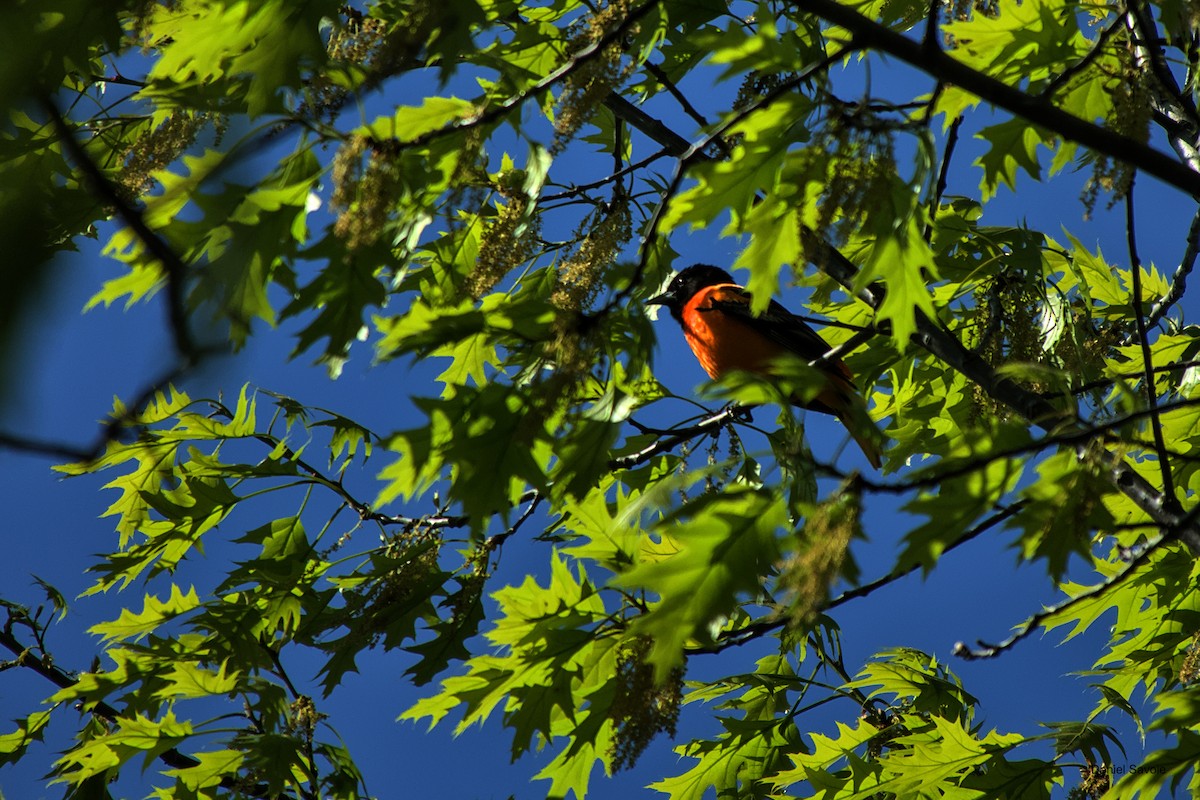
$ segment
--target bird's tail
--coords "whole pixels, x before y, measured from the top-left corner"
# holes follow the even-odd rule
[[[882,465],[882,454],[881,445],[882,435],[874,423],[864,414],[866,418],[865,425],[870,427],[864,429],[864,423],[858,419],[851,419],[849,414],[840,414],[839,417],[874,469],[880,469]]]
[[[882,464],[882,450],[885,438],[867,411],[865,399],[859,394],[848,368],[840,362],[824,369],[826,382],[820,393],[813,399],[806,402],[792,399],[795,404],[836,416],[847,429],[873,467],[878,470]]]
[[[836,375],[831,383],[839,390],[834,412],[860,448],[873,468],[880,469],[882,465],[882,450],[885,438],[867,411],[866,403],[849,379],[837,380],[842,375]]]

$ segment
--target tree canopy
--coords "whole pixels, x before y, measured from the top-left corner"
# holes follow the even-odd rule
[[[4,587],[0,690],[18,672],[36,672],[44,692],[5,703],[0,765],[36,766],[70,798],[358,798],[400,796],[402,781],[361,771],[341,694],[364,663],[389,665],[388,687],[407,699],[396,733],[492,726],[516,764],[497,792],[604,797],[609,776],[632,769],[666,797],[1132,797],[1200,790],[1199,593],[1200,329],[1187,321],[1187,279],[1200,252],[1200,16],[1185,2],[778,0],[770,2],[419,0],[14,0],[0,5],[0,228],[5,238],[0,347],[12,354],[37,297],[56,292],[49,266],[73,250],[107,262],[110,277],[91,291],[91,314],[155,306],[169,362],[123,392],[89,442],[27,434],[10,415],[0,422],[0,450],[95,487],[97,521],[77,548],[97,554],[76,600],[41,578],[36,592]],[[645,303],[692,261],[721,262],[751,291],[756,312],[777,296],[814,323],[850,368],[886,441],[883,470],[873,471],[833,425],[782,402],[821,376],[811,363],[782,364],[776,380],[738,374],[695,388],[700,373],[674,371],[681,335]],[[945,642],[939,654],[872,626],[838,624],[851,605],[885,615],[884,589],[960,571],[1020,572],[1038,588],[1003,641]],[[1030,707],[1017,728],[995,728],[961,665],[1008,658],[1032,637],[1080,641],[1077,718],[1047,720]],[[395,414],[371,422],[255,382],[214,385],[206,368],[269,338],[334,381],[352,367]],[[89,619],[91,664],[63,661],[50,634],[67,607]],[[1002,541],[1008,562],[955,562],[987,541]],[[20,393],[20,362],[5,357],[5,393]],[[949,595],[928,604],[986,604],[988,598]]]

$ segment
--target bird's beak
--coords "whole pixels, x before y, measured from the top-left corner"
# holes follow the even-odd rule
[[[674,298],[668,293],[664,293],[644,301],[648,305],[670,305]]]

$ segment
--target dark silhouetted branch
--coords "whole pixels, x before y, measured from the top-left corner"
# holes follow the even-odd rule
[[[714,644],[687,649],[688,654],[713,654],[735,646],[739,646],[786,626],[787,618],[772,615],[736,630],[722,634]],[[825,613],[856,599],[865,597],[922,569],[922,564],[915,564],[906,569],[898,570],[844,592],[814,610],[818,613]],[[1006,507],[979,523],[945,548],[944,553],[948,553],[964,545],[1018,513],[1026,504],[1022,501]]]
[[[43,108],[50,118],[60,142],[98,198],[114,209],[117,217],[132,231],[161,266],[167,285],[167,306],[170,329],[177,354],[189,363],[198,360],[201,354],[190,333],[187,319],[186,300],[186,265],[162,237],[150,228],[141,212],[121,195],[79,143],[55,105],[50,100],[44,100]]]
[[[963,63],[940,49],[928,46],[926,42],[915,41],[859,13],[852,7],[833,0],[791,0],[792,5],[850,31],[856,47],[878,50],[923,71],[938,80],[953,84],[1040,127],[1132,166],[1190,195],[1200,196],[1200,173],[1180,164],[1178,160],[1140,141],[1097,125],[1060,109],[1051,101],[1032,95],[989,76]]]
[[[1029,616],[1019,625],[1014,633],[1004,640],[996,644],[990,644],[981,640],[976,642],[977,647],[973,648],[960,641],[955,643],[952,650],[953,654],[967,660],[977,660],[997,657],[1031,635],[1035,631],[1046,621],[1084,602],[1098,598],[1120,584],[1136,570],[1146,564],[1157,549],[1174,537],[1169,534],[1163,534],[1134,557],[1123,570],[1089,590]]]
[[[1144,383],[1151,425],[1163,483],[1163,492],[1165,503],[1169,508],[1178,511],[1179,505],[1175,489],[1159,411],[1152,353],[1147,335],[1147,329],[1143,306],[1143,297],[1141,275],[1141,263],[1137,248],[1134,207],[1134,184],[1132,180],[1125,195],[1127,247],[1129,251],[1132,288],[1132,304],[1134,311],[1136,329],[1141,351],[1144,374]]]

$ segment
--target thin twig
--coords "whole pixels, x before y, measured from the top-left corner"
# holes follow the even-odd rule
[[[929,0],[929,8],[927,12],[925,29],[922,39],[922,46],[927,49],[935,51],[941,51],[939,39],[940,30],[939,26],[941,9],[943,0]]]
[[[996,644],[990,644],[981,640],[976,642],[977,648],[972,648],[961,641],[956,642],[951,650],[953,654],[967,660],[977,660],[997,657],[1031,635],[1045,621],[1082,603],[1099,597],[1120,584],[1137,569],[1148,562],[1151,556],[1165,543],[1175,538],[1172,533],[1164,533],[1132,559],[1123,570],[1089,590],[1029,616],[1018,626],[1015,632],[1006,639]],[[1194,511],[1188,517],[1194,517]]]
[[[1194,268],[1200,251],[1200,209],[1193,217],[1187,236],[1185,252],[1174,274],[1168,294],[1155,303],[1146,318],[1146,327],[1150,328],[1156,325],[1185,294],[1187,280]],[[1124,344],[1131,344],[1127,340]]]
[[[933,196],[930,200],[929,216],[924,233],[924,238],[927,243],[931,242],[934,228],[934,221],[948,183],[949,168],[959,137],[959,132],[964,120],[963,116],[959,115],[952,123],[948,132]]]
[[[495,550],[516,533],[533,514],[544,498],[540,493],[535,490],[526,493],[525,498],[532,494],[525,509],[515,522],[505,531],[488,538],[485,543],[488,550]]]
[[[658,440],[640,451],[608,461],[609,470],[625,470],[641,465],[655,456],[669,450],[682,443],[698,436],[715,432],[730,420],[746,413],[742,406],[730,406],[701,420],[697,423]]]
[[[647,61],[643,65],[649,74],[659,81],[679,104],[684,112],[703,128],[708,126],[709,122],[692,104],[688,98],[680,90],[660,66]]]
[[[613,174],[619,175],[623,173],[625,165],[623,163],[626,134],[626,126],[624,122],[618,118],[615,118],[614,133],[614,142],[612,154],[614,163],[613,168]],[[614,187],[614,196],[620,194],[624,194],[624,186],[623,182],[617,181]]]
[[[1171,469],[1158,408],[1158,401],[1152,354],[1147,335],[1146,321],[1144,316],[1141,274],[1142,268],[1140,258],[1137,251],[1134,206],[1134,184],[1132,180],[1125,195],[1127,242],[1132,280],[1132,301],[1144,372],[1144,382],[1152,430],[1163,483],[1164,501],[1178,508],[1178,500],[1175,492]]]
[[[90,78],[94,83],[105,83],[128,86],[140,89],[144,89],[149,85],[144,81],[127,78],[119,74],[113,74],[115,75],[107,76],[93,74]]]
[[[1126,13],[1131,34],[1134,38],[1134,43],[1142,53],[1144,60],[1149,62],[1150,69],[1161,89],[1170,95],[1170,100],[1187,114],[1192,134],[1200,123],[1200,115],[1190,94],[1185,94],[1180,87],[1162,49],[1162,39],[1154,21],[1147,8],[1138,0],[1126,0]]]
[[[687,153],[690,147],[690,142],[670,128],[664,123],[648,114],[642,109],[615,93],[610,93],[603,102],[615,115],[661,145],[668,155],[680,158]]]
[[[713,644],[686,649],[689,654],[714,654],[735,646],[740,646],[787,625],[788,619],[778,616],[770,616],[739,629],[723,633]],[[918,563],[904,569],[896,570],[869,582],[843,592],[815,609],[815,613],[826,613],[853,600],[865,597],[922,569],[923,565]],[[942,555],[949,553],[964,545],[1018,513],[1025,505],[1027,501],[1021,501],[1006,507],[979,523],[945,548]]]
[[[820,368],[847,353],[851,352],[878,334],[878,330],[873,327],[860,328],[856,333],[844,342],[830,349],[812,361],[808,362],[809,367]]]
[[[179,356],[189,362],[197,360],[202,354],[192,338],[187,321],[186,296],[186,265],[165,240],[150,228],[142,214],[123,198],[79,143],[55,105],[48,99],[44,99],[41,106],[50,118],[60,142],[90,185],[93,192],[105,203],[111,206],[124,224],[131,229],[153,257],[160,263],[166,280],[168,317],[175,349]]]
[[[669,155],[668,149],[664,148],[640,160],[629,164],[607,176],[587,184],[573,185],[560,192],[543,196],[538,199],[539,206],[543,207],[548,203],[573,198],[594,189],[600,188],[611,182],[619,180],[629,173],[635,172],[662,158]]]
[[[1040,93],[1039,98],[1048,101],[1052,100],[1055,94],[1073,78],[1083,72],[1089,66],[1102,54],[1110,39],[1125,27],[1125,19],[1118,14],[1111,23],[1100,33],[1091,49],[1078,61],[1065,69],[1053,78]]]
[[[18,436],[10,433],[0,433],[0,447],[56,458],[63,458],[76,463],[87,463],[93,461],[101,455],[108,443],[115,440],[134,423],[144,407],[152,397],[190,370],[190,365],[180,364],[171,367],[152,380],[132,399],[124,403],[125,412],[111,418],[103,424],[99,433],[91,445],[81,447],[53,441]]]
[[[347,490],[340,479],[331,478],[299,456],[296,452],[271,434],[255,434],[250,437],[266,446],[273,452],[277,449],[281,458],[291,462],[314,482],[329,489],[338,495],[346,505],[364,521],[374,522],[384,526],[395,525],[411,528],[418,526],[430,528],[460,528],[470,524],[470,517],[463,515],[449,515],[438,513],[415,517],[404,515],[389,515],[373,510],[370,505],[359,500]],[[216,412],[231,420],[234,413],[220,401],[210,401]],[[520,502],[529,502],[538,496],[537,490],[530,490],[523,495]]]

